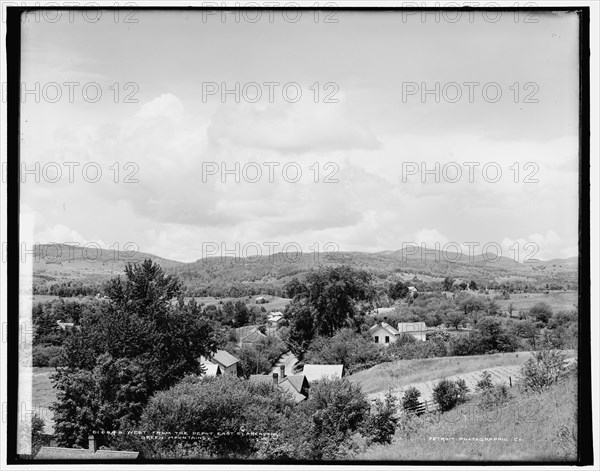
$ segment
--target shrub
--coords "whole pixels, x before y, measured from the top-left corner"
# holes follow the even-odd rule
[[[395,416],[397,409],[397,398],[388,391],[385,396],[383,401],[380,399],[376,399],[372,408],[371,413],[365,421],[363,428],[365,434],[370,438],[372,442],[381,444],[390,443],[396,429],[396,424],[397,420]]]
[[[468,390],[465,382],[461,379],[454,381],[444,378],[437,383],[433,390],[433,397],[439,406],[441,411],[444,412],[451,410],[457,405],[465,401]]]
[[[421,392],[417,388],[413,386],[405,391],[402,400],[402,406],[405,411],[414,411],[418,408],[420,404],[420,400]]]
[[[557,382],[566,373],[566,369],[565,355],[556,350],[545,350],[533,352],[534,358],[530,358],[521,369],[521,374],[523,378],[522,386],[526,391],[541,392]]]

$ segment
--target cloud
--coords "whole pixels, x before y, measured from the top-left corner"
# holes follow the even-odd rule
[[[78,244],[84,246],[88,244],[98,245],[102,248],[109,248],[102,240],[89,240],[85,238],[77,231],[62,224],[55,224],[57,225],[47,227],[41,231],[36,233],[35,239],[35,243],[42,244],[48,244],[52,243],[57,244],[70,244],[74,245]]]
[[[273,104],[268,106],[245,104],[238,104],[234,106],[223,106],[216,112],[208,132],[210,139],[216,143],[224,140],[240,146],[246,146],[258,149],[269,149],[284,153],[304,154],[313,151],[324,152],[353,149],[375,149],[381,145],[373,133],[365,126],[360,126],[355,122],[343,103],[299,103]]]

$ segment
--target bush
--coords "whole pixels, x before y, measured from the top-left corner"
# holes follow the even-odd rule
[[[557,382],[567,371],[565,359],[565,355],[559,351],[555,350],[545,350],[533,352],[534,358],[530,358],[521,369],[521,374],[523,378],[522,386],[525,390],[540,393]]]
[[[402,406],[405,411],[409,412],[414,411],[418,408],[420,404],[420,400],[421,392],[417,388],[413,386],[405,391],[402,400]]]
[[[506,384],[493,384],[491,374],[487,371],[483,371],[480,377],[481,379],[477,382],[476,387],[477,391],[481,393],[481,399],[479,407],[484,410],[490,410],[506,403],[511,397],[508,388]]]
[[[63,348],[59,346],[47,345],[37,345],[32,348],[33,364],[34,367],[54,367],[58,366],[60,362],[60,358],[63,351]]]
[[[458,379],[456,382],[448,379],[441,379],[436,385],[433,390],[433,397],[439,406],[441,411],[444,412],[451,410],[457,405],[466,401],[466,397],[468,392],[468,387],[463,379]]]
[[[370,438],[372,442],[381,444],[390,443],[396,429],[396,424],[397,420],[395,416],[397,409],[397,398],[388,391],[385,396],[383,401],[380,399],[376,399],[372,408],[371,413],[366,420],[363,429],[365,434]]]

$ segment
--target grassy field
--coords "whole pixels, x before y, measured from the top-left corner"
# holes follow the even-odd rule
[[[411,419],[409,428],[413,431],[409,433],[398,431],[391,444],[375,446],[355,456],[357,460],[390,461],[414,460],[517,461],[567,461],[576,459],[576,434],[577,388],[576,379],[572,378],[554,386],[541,394],[528,395],[515,388],[511,389],[512,399],[506,406],[486,413],[479,409],[475,400],[466,403],[449,412],[439,415],[429,414]]]
[[[32,373],[33,373],[32,384],[32,394],[33,410],[37,411],[41,417],[45,422],[45,433],[53,433],[54,424],[51,411],[49,410],[49,406],[56,401],[56,391],[52,386],[50,377],[56,369],[47,367],[34,367]]]
[[[578,293],[575,291],[550,291],[549,294],[541,293],[527,293],[511,294],[509,300],[499,299],[494,300],[503,312],[508,311],[508,306],[512,303],[515,310],[528,310],[535,304],[539,302],[544,302],[550,305],[554,312],[577,309],[578,299]]]
[[[397,388],[409,384],[434,380],[444,377],[457,375],[492,367],[515,365],[523,365],[531,356],[531,352],[518,352],[514,353],[502,353],[487,355],[452,357],[443,357],[413,360],[400,360],[396,362],[383,363],[346,377],[351,381],[361,385],[364,392],[368,394],[387,390],[391,388]],[[567,357],[575,357],[575,351],[567,351]]]
[[[228,301],[232,301],[234,302],[240,300],[244,301],[249,306],[255,306],[264,307],[267,312],[274,311],[283,311],[287,305],[291,303],[291,299],[274,296],[264,296],[268,302],[263,304],[256,304],[256,298],[261,296],[254,296],[237,298],[227,297],[222,298],[208,297],[195,297],[196,302],[206,304],[204,305],[212,304],[217,305],[222,304]],[[186,298],[186,303],[190,298]]]

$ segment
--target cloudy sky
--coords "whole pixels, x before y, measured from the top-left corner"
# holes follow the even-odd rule
[[[228,249],[258,244],[267,255],[269,243],[295,244],[307,252],[330,241],[341,250],[374,252],[400,249],[406,243],[457,244],[467,253],[466,243],[499,244],[505,256],[515,257],[508,247],[519,243],[521,260],[527,241],[539,245],[538,259],[577,255],[578,183],[578,32],[576,15],[536,14],[537,23],[526,23],[505,11],[501,18],[465,15],[456,22],[385,12],[337,12],[334,24],[303,10],[299,18],[263,11],[262,16],[204,15],[200,12],[138,12],[130,20],[106,10],[96,22],[80,13],[28,20],[23,26],[22,81],[31,92],[23,97],[21,162],[31,171],[39,161],[39,183],[31,172],[21,189],[22,215],[34,215],[36,242],[94,243],[113,248],[133,241],[142,251],[181,261],[194,261],[216,244]]]

